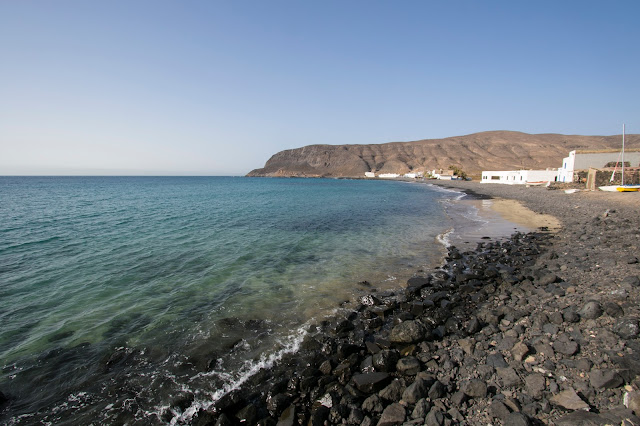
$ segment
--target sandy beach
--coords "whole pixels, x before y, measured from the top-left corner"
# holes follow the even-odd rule
[[[436,182],[445,187],[467,192],[473,199],[492,198],[491,208],[517,223],[546,227],[537,232],[514,234],[509,240],[480,242],[474,250],[461,251],[452,246],[443,265],[434,271],[417,271],[405,288],[363,296],[355,308],[345,309],[341,316],[312,330],[299,351],[268,371],[261,371],[244,388],[225,397],[212,408],[196,413],[193,424],[256,424],[465,425],[526,425],[639,424],[640,396],[639,288],[640,194],[578,192],[573,194],[546,188],[479,184],[474,182]]]

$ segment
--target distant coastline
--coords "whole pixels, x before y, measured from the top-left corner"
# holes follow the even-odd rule
[[[552,134],[530,134],[506,131],[492,131],[439,139],[428,139],[411,142],[394,142],[382,144],[358,145],[313,145],[281,151],[273,155],[262,168],[252,170],[246,176],[261,177],[364,177],[366,172],[403,174],[413,172],[424,172],[434,169],[448,169],[451,165],[459,167],[471,176],[479,176],[482,170],[515,170],[524,168],[541,169],[561,166],[562,159],[573,149],[619,149],[620,136],[587,136]],[[640,134],[627,135],[627,147],[640,147]]]

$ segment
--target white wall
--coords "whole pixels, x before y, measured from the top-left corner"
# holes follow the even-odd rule
[[[481,183],[486,183],[517,184],[525,184],[535,182],[539,182],[556,181],[558,176],[558,170],[519,170],[517,171],[483,171],[482,176]]]

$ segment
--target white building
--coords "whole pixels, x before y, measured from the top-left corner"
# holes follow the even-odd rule
[[[458,178],[454,175],[454,170],[435,169],[430,172],[431,176],[437,179],[442,180],[454,180]]]
[[[559,182],[573,182],[575,172],[581,170],[586,170],[590,168],[595,168],[600,169],[608,167],[613,163],[621,162],[621,154],[620,150],[600,150],[596,151],[580,150],[575,150],[570,152],[568,157],[564,158],[562,166],[559,170]],[[624,157],[624,162],[629,164],[632,167],[640,167],[640,150],[636,149],[625,150]]]
[[[529,184],[549,182],[553,182],[558,180],[558,169],[549,169],[547,170],[527,170],[505,171],[483,171],[482,176],[481,183],[521,184]]]
[[[400,177],[400,175],[395,173],[384,173],[377,176],[380,178],[387,178],[387,179],[391,178],[391,179]]]
[[[373,172],[365,172],[365,177],[370,178],[375,178],[375,173]]]

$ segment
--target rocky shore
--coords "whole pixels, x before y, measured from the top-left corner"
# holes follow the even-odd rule
[[[373,289],[354,306],[344,309],[343,316],[313,328],[298,353],[288,356],[271,369],[259,372],[241,389],[225,396],[214,407],[196,414],[191,423],[198,425],[262,424],[280,426],[338,424],[361,425],[559,425],[640,424],[640,306],[639,302],[640,278],[640,226],[638,194],[565,193],[544,188],[528,188],[449,181],[446,186],[491,197],[513,198],[535,211],[556,216],[562,223],[561,231],[514,234],[509,240],[481,242],[473,252],[451,248],[442,267],[434,271],[418,271],[402,290],[377,292]]]

